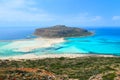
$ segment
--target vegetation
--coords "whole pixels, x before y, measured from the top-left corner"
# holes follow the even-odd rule
[[[56,37],[54,38],[65,37],[72,37],[85,36],[91,35],[92,33],[84,29],[72,27],[68,27],[64,25],[58,25],[54,26],[46,28],[42,28],[36,29],[36,30],[34,34],[38,36],[47,37],[51,37],[49,38],[53,37],[52,38]]]
[[[115,73],[110,73],[108,74],[103,76],[103,80],[114,80],[115,76],[116,77]]]
[[[72,79],[72,80],[76,79],[81,80],[112,80],[117,79],[115,80],[120,80],[119,76],[120,74],[120,58],[118,57],[91,57],[73,58],[66,58],[62,57],[60,58],[51,58],[36,60],[21,60],[17,61],[11,60],[13,61],[5,60],[0,60],[0,80],[5,79],[5,77],[12,74],[12,76],[19,72],[20,73],[24,73],[23,78],[25,75],[25,74],[34,76],[41,76],[39,72],[40,71],[42,70],[43,71],[42,73],[46,72],[47,74],[47,78],[46,79],[46,74],[42,76],[42,78],[38,80],[48,80],[49,75],[48,74],[51,74],[56,77],[51,77],[51,79],[50,80],[67,80]],[[35,70],[36,75],[35,74],[33,75],[33,74]],[[33,69],[31,73],[30,70],[30,69]],[[30,79],[26,79],[28,80],[32,80],[32,79],[32,78]],[[99,77],[100,79],[95,79]],[[36,80],[38,79],[34,79],[33,80]],[[29,70],[26,70],[27,69]],[[38,71],[38,74],[37,73]]]

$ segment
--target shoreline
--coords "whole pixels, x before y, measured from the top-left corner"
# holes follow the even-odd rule
[[[48,54],[40,55],[30,54],[26,54],[24,55],[17,56],[5,57],[0,57],[0,60],[36,60],[40,59],[53,58],[61,58],[62,57],[67,58],[71,58],[84,57],[116,57],[118,56],[110,55],[105,55],[91,54]]]
[[[17,50],[13,50],[17,52],[17,51],[20,52],[18,51],[24,52],[28,52],[38,48],[45,48],[53,46],[55,44],[61,43],[66,41],[67,40],[65,39],[70,37],[58,38],[51,38],[42,37],[38,37],[34,38],[25,39],[11,40],[2,40],[6,42],[6,41],[10,41],[14,43],[8,47],[13,47],[14,49],[16,45],[18,49]],[[116,57],[118,56],[110,55],[94,54],[90,53],[92,54],[81,54],[83,53],[79,54],[49,54],[39,55],[35,55],[34,53],[32,54],[28,54],[16,56],[4,57],[0,57],[0,60],[19,60],[26,59],[24,60],[28,59],[33,60],[39,59],[54,58],[62,58],[60,57],[70,58],[85,57]],[[92,34],[87,36],[80,36],[78,37],[83,37],[94,36],[95,34],[93,31]],[[23,46],[19,46],[19,44],[23,43],[22,44],[26,43],[24,46],[23,48]],[[30,41],[34,41],[35,42],[32,42]],[[0,41],[2,41],[1,39]],[[30,44],[28,43],[30,42]],[[25,46],[26,45],[28,46]]]
[[[61,43],[66,41],[65,40],[64,38],[49,38],[37,37],[39,38],[30,39],[20,40],[14,41],[9,44],[2,47],[2,49],[11,49],[16,52],[29,52],[36,49],[41,48],[45,48],[53,46],[55,44]]]

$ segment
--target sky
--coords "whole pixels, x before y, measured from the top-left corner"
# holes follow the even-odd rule
[[[60,24],[72,26],[120,26],[120,0],[0,0],[0,26],[43,26],[56,25]]]

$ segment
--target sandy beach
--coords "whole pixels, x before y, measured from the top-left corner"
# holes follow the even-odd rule
[[[40,38],[42,37],[33,39],[25,40],[20,40],[14,41],[11,43],[1,48],[4,49],[11,49],[15,51],[16,52],[29,52],[35,49],[41,48],[45,48],[53,46],[54,44],[61,43],[65,41],[64,38]]]
[[[5,57],[1,57],[0,59],[3,60],[24,60],[22,59],[28,60],[26,59],[35,60],[39,59],[52,58],[59,58],[63,57],[67,58],[71,58],[84,57],[116,57],[112,55],[103,55],[89,54],[50,54],[40,55],[30,54],[26,54],[24,55],[19,56]]]

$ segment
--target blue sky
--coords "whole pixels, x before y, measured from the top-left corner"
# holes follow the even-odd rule
[[[71,26],[120,26],[120,0],[0,0],[0,26],[46,26],[59,24],[63,24]]]

